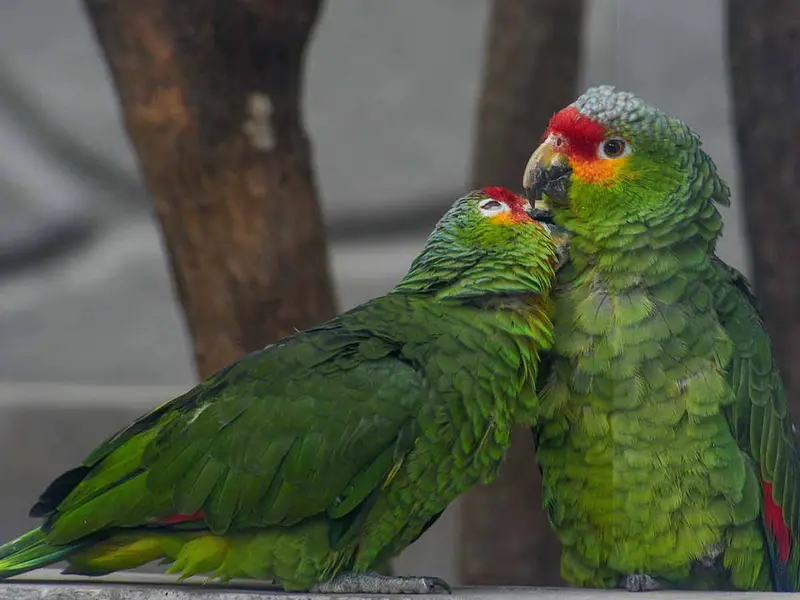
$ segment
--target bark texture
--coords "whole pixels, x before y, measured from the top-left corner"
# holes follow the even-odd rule
[[[304,52],[319,11],[320,0],[84,0],[119,96],[127,132],[138,157],[140,169],[152,195],[172,266],[172,274],[193,341],[199,376],[206,376],[248,352],[334,315],[334,307],[323,226],[317,201],[310,146],[301,120],[300,101]]]
[[[576,94],[583,15],[583,0],[495,0],[492,8],[485,58],[473,167],[473,187],[501,185],[520,191],[523,168],[553,113],[574,100]],[[464,497],[461,508],[461,574],[464,583],[470,585],[564,585],[560,575],[560,546],[541,507],[540,474],[535,462],[535,451],[529,430],[521,429],[514,432],[511,450],[497,480],[490,485],[473,490]]]
[[[728,0],[728,37],[735,123],[743,196],[735,201],[743,202],[751,249],[753,282],[782,372],[794,421],[800,425],[800,323],[800,199],[800,44],[800,4],[795,0],[773,0],[769,2],[754,2],[750,0]]]

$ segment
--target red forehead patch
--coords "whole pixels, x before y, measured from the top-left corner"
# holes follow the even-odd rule
[[[605,138],[605,131],[602,125],[596,121],[582,114],[575,107],[567,107],[554,114],[550,121],[544,136],[545,138],[552,133],[563,136],[567,143],[565,151],[569,154],[578,155],[584,158],[596,158],[597,147]]]
[[[508,189],[500,186],[489,186],[481,189],[482,193],[491,198],[507,205],[511,210],[511,214],[515,221],[522,220],[530,220],[530,217],[524,208],[528,204],[527,200]]]
[[[481,192],[491,198],[505,203],[511,207],[517,204],[523,205],[525,201],[519,196],[515,194],[509,189],[499,186],[491,186],[482,188]]]

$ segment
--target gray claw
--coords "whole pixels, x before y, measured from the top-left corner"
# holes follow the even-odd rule
[[[620,586],[630,592],[653,591],[663,589],[663,585],[654,578],[646,574],[632,574],[622,578]]]
[[[361,574],[349,573],[341,573],[329,581],[316,584],[309,590],[313,593],[338,594],[342,593],[353,594],[432,594],[442,590],[450,595],[451,589],[448,583],[439,577],[418,577],[388,576],[370,572]]]
[[[437,588],[441,588],[442,591],[448,594],[452,594],[452,590],[448,583],[444,580],[440,578],[436,577],[422,577],[422,578],[429,589],[429,593],[437,593]]]
[[[724,551],[724,546],[719,542],[706,547],[706,555],[698,561],[700,565],[708,569],[714,568],[717,564]]]

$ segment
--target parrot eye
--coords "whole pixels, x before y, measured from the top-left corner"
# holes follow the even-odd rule
[[[625,140],[618,138],[610,138],[602,141],[598,148],[598,157],[604,159],[610,159],[619,158],[629,153],[630,149]]]
[[[483,216],[492,216],[508,210],[508,206],[501,202],[490,198],[483,200],[479,203],[479,210]]]

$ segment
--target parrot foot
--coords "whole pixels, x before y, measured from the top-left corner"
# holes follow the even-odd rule
[[[622,578],[620,587],[630,592],[652,591],[664,589],[664,586],[657,580],[651,576],[646,574],[632,574]]]
[[[451,588],[447,582],[437,577],[397,576],[388,576],[369,572],[360,574],[352,573],[345,573],[338,575],[328,582],[317,583],[309,590],[314,593],[336,594],[340,593],[353,594],[429,594],[441,591],[451,594]]]
[[[712,569],[718,565],[719,559],[722,555],[724,550],[722,543],[716,543],[707,547],[705,556],[698,561],[701,566],[707,569]]]

